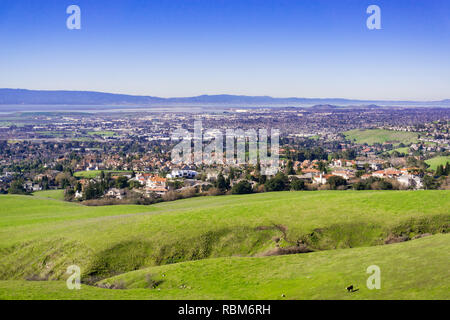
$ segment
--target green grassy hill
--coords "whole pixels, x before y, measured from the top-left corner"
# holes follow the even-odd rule
[[[426,160],[425,162],[429,165],[430,165],[429,169],[434,170],[438,169],[437,168],[437,166],[441,165],[445,166],[447,162],[450,163],[450,156],[438,156],[440,157],[436,157]]]
[[[64,200],[64,190],[58,189],[60,190],[46,190],[34,192],[33,195],[34,196],[41,198],[44,198],[58,200]]]
[[[88,171],[79,171],[74,173],[74,177],[81,178],[91,179],[95,178],[100,177],[100,175],[102,170],[92,170]],[[103,170],[105,174],[108,173],[112,174],[110,175],[119,174],[127,174],[132,173],[132,171],[116,170]]]
[[[419,133],[411,132],[396,131],[380,129],[361,130],[357,129],[358,130],[351,130],[343,133],[346,137],[348,139],[357,143],[362,144],[366,143],[370,145],[377,143],[381,144],[385,142],[390,142],[394,144],[398,144],[400,143],[407,144],[414,143],[418,141],[417,137]]]
[[[68,290],[64,281],[34,281],[14,280],[0,281],[0,299],[450,299],[450,271],[448,267],[450,256],[450,234],[433,236],[396,244],[362,248],[333,250],[303,254],[255,258],[221,258],[187,262],[149,268],[128,273],[105,280],[101,283],[103,287],[115,285],[123,290],[115,290],[81,284],[81,290]],[[367,278],[371,275],[366,273],[366,268],[371,265],[380,266],[381,288],[369,290],[366,285]],[[345,289],[351,283],[359,290],[349,294]]]
[[[324,282],[330,276],[339,288],[352,279],[366,278],[365,268],[359,276],[355,267],[362,267],[357,259],[379,256],[388,265],[397,266],[399,262],[390,261],[388,251],[393,259],[400,254],[392,249],[406,247],[412,260],[412,268],[430,268],[436,272],[442,269],[441,260],[446,257],[441,248],[450,246],[448,237],[439,235],[392,245],[375,246],[391,240],[427,233],[435,234],[448,232],[450,217],[450,192],[442,191],[338,191],[268,193],[238,196],[205,197],[162,203],[150,206],[118,206],[92,207],[29,196],[0,196],[0,298],[31,295],[68,298],[72,295],[82,298],[159,298],[276,298],[281,290],[289,298],[332,298],[334,293]],[[24,281],[24,279],[64,280],[67,266],[75,263],[81,267],[83,281],[92,284],[102,280],[132,288],[128,290],[112,290],[86,286],[83,293],[67,293],[63,281]],[[300,282],[294,275],[296,271],[286,266],[305,265],[304,274],[321,270],[323,264],[346,270],[350,277],[342,277],[339,271],[334,277],[324,271],[320,282],[304,289],[295,289]],[[431,296],[442,296],[442,290],[430,279],[423,280],[424,291],[414,291],[421,275],[418,271],[404,297],[414,298],[414,292],[419,296],[427,292]],[[161,281],[158,277],[170,270],[174,270],[174,277],[167,277],[158,287],[164,294],[157,290],[143,289],[146,284]],[[230,264],[252,275],[247,281],[240,272],[223,272]],[[314,251],[316,252],[281,256],[269,256],[275,253]],[[256,291],[255,282],[263,283],[267,274],[268,286]],[[413,247],[431,241],[437,244],[427,249]],[[355,260],[354,268],[346,267],[344,256]],[[208,270],[202,278],[194,279],[198,268]],[[196,291],[180,290],[179,286],[198,287]],[[233,293],[232,287],[243,286],[240,295]],[[221,278],[230,280],[230,288],[224,283],[220,284]],[[421,257],[413,258],[415,250],[421,250]],[[361,289],[359,298],[372,298],[363,294]],[[449,282],[440,282],[448,290]],[[338,298],[347,298],[336,292]],[[277,285],[280,291],[273,291]],[[108,279],[115,276],[124,277]]]

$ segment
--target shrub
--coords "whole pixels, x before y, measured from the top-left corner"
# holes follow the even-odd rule
[[[347,181],[343,178],[339,176],[330,176],[332,177],[328,178],[328,181],[327,181],[330,186],[330,189],[335,190],[336,190],[341,186],[345,186],[347,185]]]
[[[232,190],[232,194],[247,194],[252,193],[252,186],[247,180],[243,180],[233,186]]]
[[[266,181],[265,186],[265,190],[270,192],[271,191],[280,191],[289,190],[289,181],[287,176],[280,172],[279,172],[272,178]]]
[[[298,191],[301,190],[305,190],[306,188],[305,182],[302,180],[297,178],[293,178],[290,185],[291,185],[291,189],[294,190]]]
[[[23,182],[20,180],[14,180],[11,184],[9,190],[8,188],[8,193],[11,194],[21,194],[23,195],[28,194],[23,185]]]
[[[179,199],[181,196],[182,195],[177,192],[173,191],[170,191],[166,193],[162,196],[162,199],[165,201],[173,201]]]
[[[190,198],[196,196],[196,188],[194,187],[190,188],[187,188],[182,190],[181,193],[181,197],[185,199],[186,198]]]
[[[210,196],[214,196],[223,195],[223,193],[220,189],[213,187],[214,188],[210,188],[207,192],[207,195]]]

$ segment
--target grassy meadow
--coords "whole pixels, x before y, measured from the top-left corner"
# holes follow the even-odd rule
[[[364,130],[357,129],[353,130],[347,131],[343,133],[346,137],[346,138],[359,144],[365,144],[372,145],[377,143],[382,144],[386,142],[390,142],[395,145],[400,143],[407,144],[414,143],[418,141],[418,133],[412,132],[396,131],[380,129],[376,129]]]
[[[79,171],[74,173],[74,177],[80,178],[91,179],[95,178],[100,176],[101,172],[102,171],[106,174],[106,173],[117,174],[123,174],[132,173],[132,171],[116,170],[88,170],[90,171]]]
[[[430,165],[429,169],[434,170],[438,169],[437,168],[437,166],[441,165],[445,166],[447,162],[450,163],[450,156],[438,156],[424,161],[429,165]]]
[[[117,133],[113,131],[108,131],[102,130],[104,131],[91,131],[87,132],[88,135],[95,136],[110,137],[117,135]]]
[[[64,190],[60,189],[58,190],[48,190],[38,191],[33,193],[33,196],[40,198],[48,199],[59,200],[61,201],[64,200]]]
[[[448,231],[450,219],[450,191],[337,191],[264,193],[260,194],[194,198],[145,206],[130,205],[91,207],[56,200],[56,194],[39,193],[33,196],[0,195],[0,299],[22,298],[63,299],[204,299],[279,299],[283,293],[286,299],[297,299],[448,298],[449,286],[447,265],[450,246]],[[372,264],[378,264],[386,275],[386,290],[368,290],[364,284],[366,277],[365,268]],[[81,266],[83,289],[75,292],[65,288],[66,267],[73,264]],[[425,234],[434,234],[424,238],[384,246],[386,239],[408,238]],[[342,288],[351,282],[362,289],[350,295]],[[282,255],[300,246],[310,253]],[[104,289],[97,286],[123,288],[119,290]]]

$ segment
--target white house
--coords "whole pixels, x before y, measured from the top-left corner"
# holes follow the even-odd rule
[[[125,191],[123,189],[111,188],[106,194],[107,198],[108,197],[119,199],[123,199],[124,194],[125,196]]]
[[[192,179],[196,177],[198,173],[196,171],[192,170],[174,170],[169,174],[166,176],[169,178],[185,178]]]
[[[417,176],[413,175],[403,175],[399,177],[398,176],[397,180],[400,184],[409,188],[410,187],[414,188],[415,189],[419,189],[423,188],[423,184],[421,178]]]

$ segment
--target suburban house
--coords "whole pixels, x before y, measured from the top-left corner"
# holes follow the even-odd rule
[[[350,167],[356,164],[356,161],[352,160],[336,159],[338,160],[333,160],[332,166],[335,167]]]
[[[333,175],[342,177],[343,178],[346,180],[348,180],[355,177],[354,173],[352,171],[348,170],[339,170],[337,171],[333,171]]]
[[[397,180],[400,184],[406,187],[410,188],[419,189],[423,188],[423,184],[421,178],[417,176],[413,175],[403,175],[399,177],[398,176]]]
[[[388,168],[390,169],[381,170],[373,172],[372,176],[380,178],[395,178],[403,174],[402,173],[400,170],[399,170],[392,168]]]
[[[318,184],[326,184],[329,177],[333,176],[332,174],[328,174],[324,175],[322,173],[319,175],[314,177],[313,179],[313,183]]]
[[[122,189],[112,188],[107,191],[106,196],[111,198],[122,199],[125,195],[125,191]]]
[[[168,191],[167,186],[167,180],[168,179],[157,176],[150,176],[146,181],[146,192],[149,193],[164,194]]]
[[[198,173],[196,171],[192,170],[172,170],[172,172],[166,176],[169,178],[185,178],[192,179],[196,177]]]

